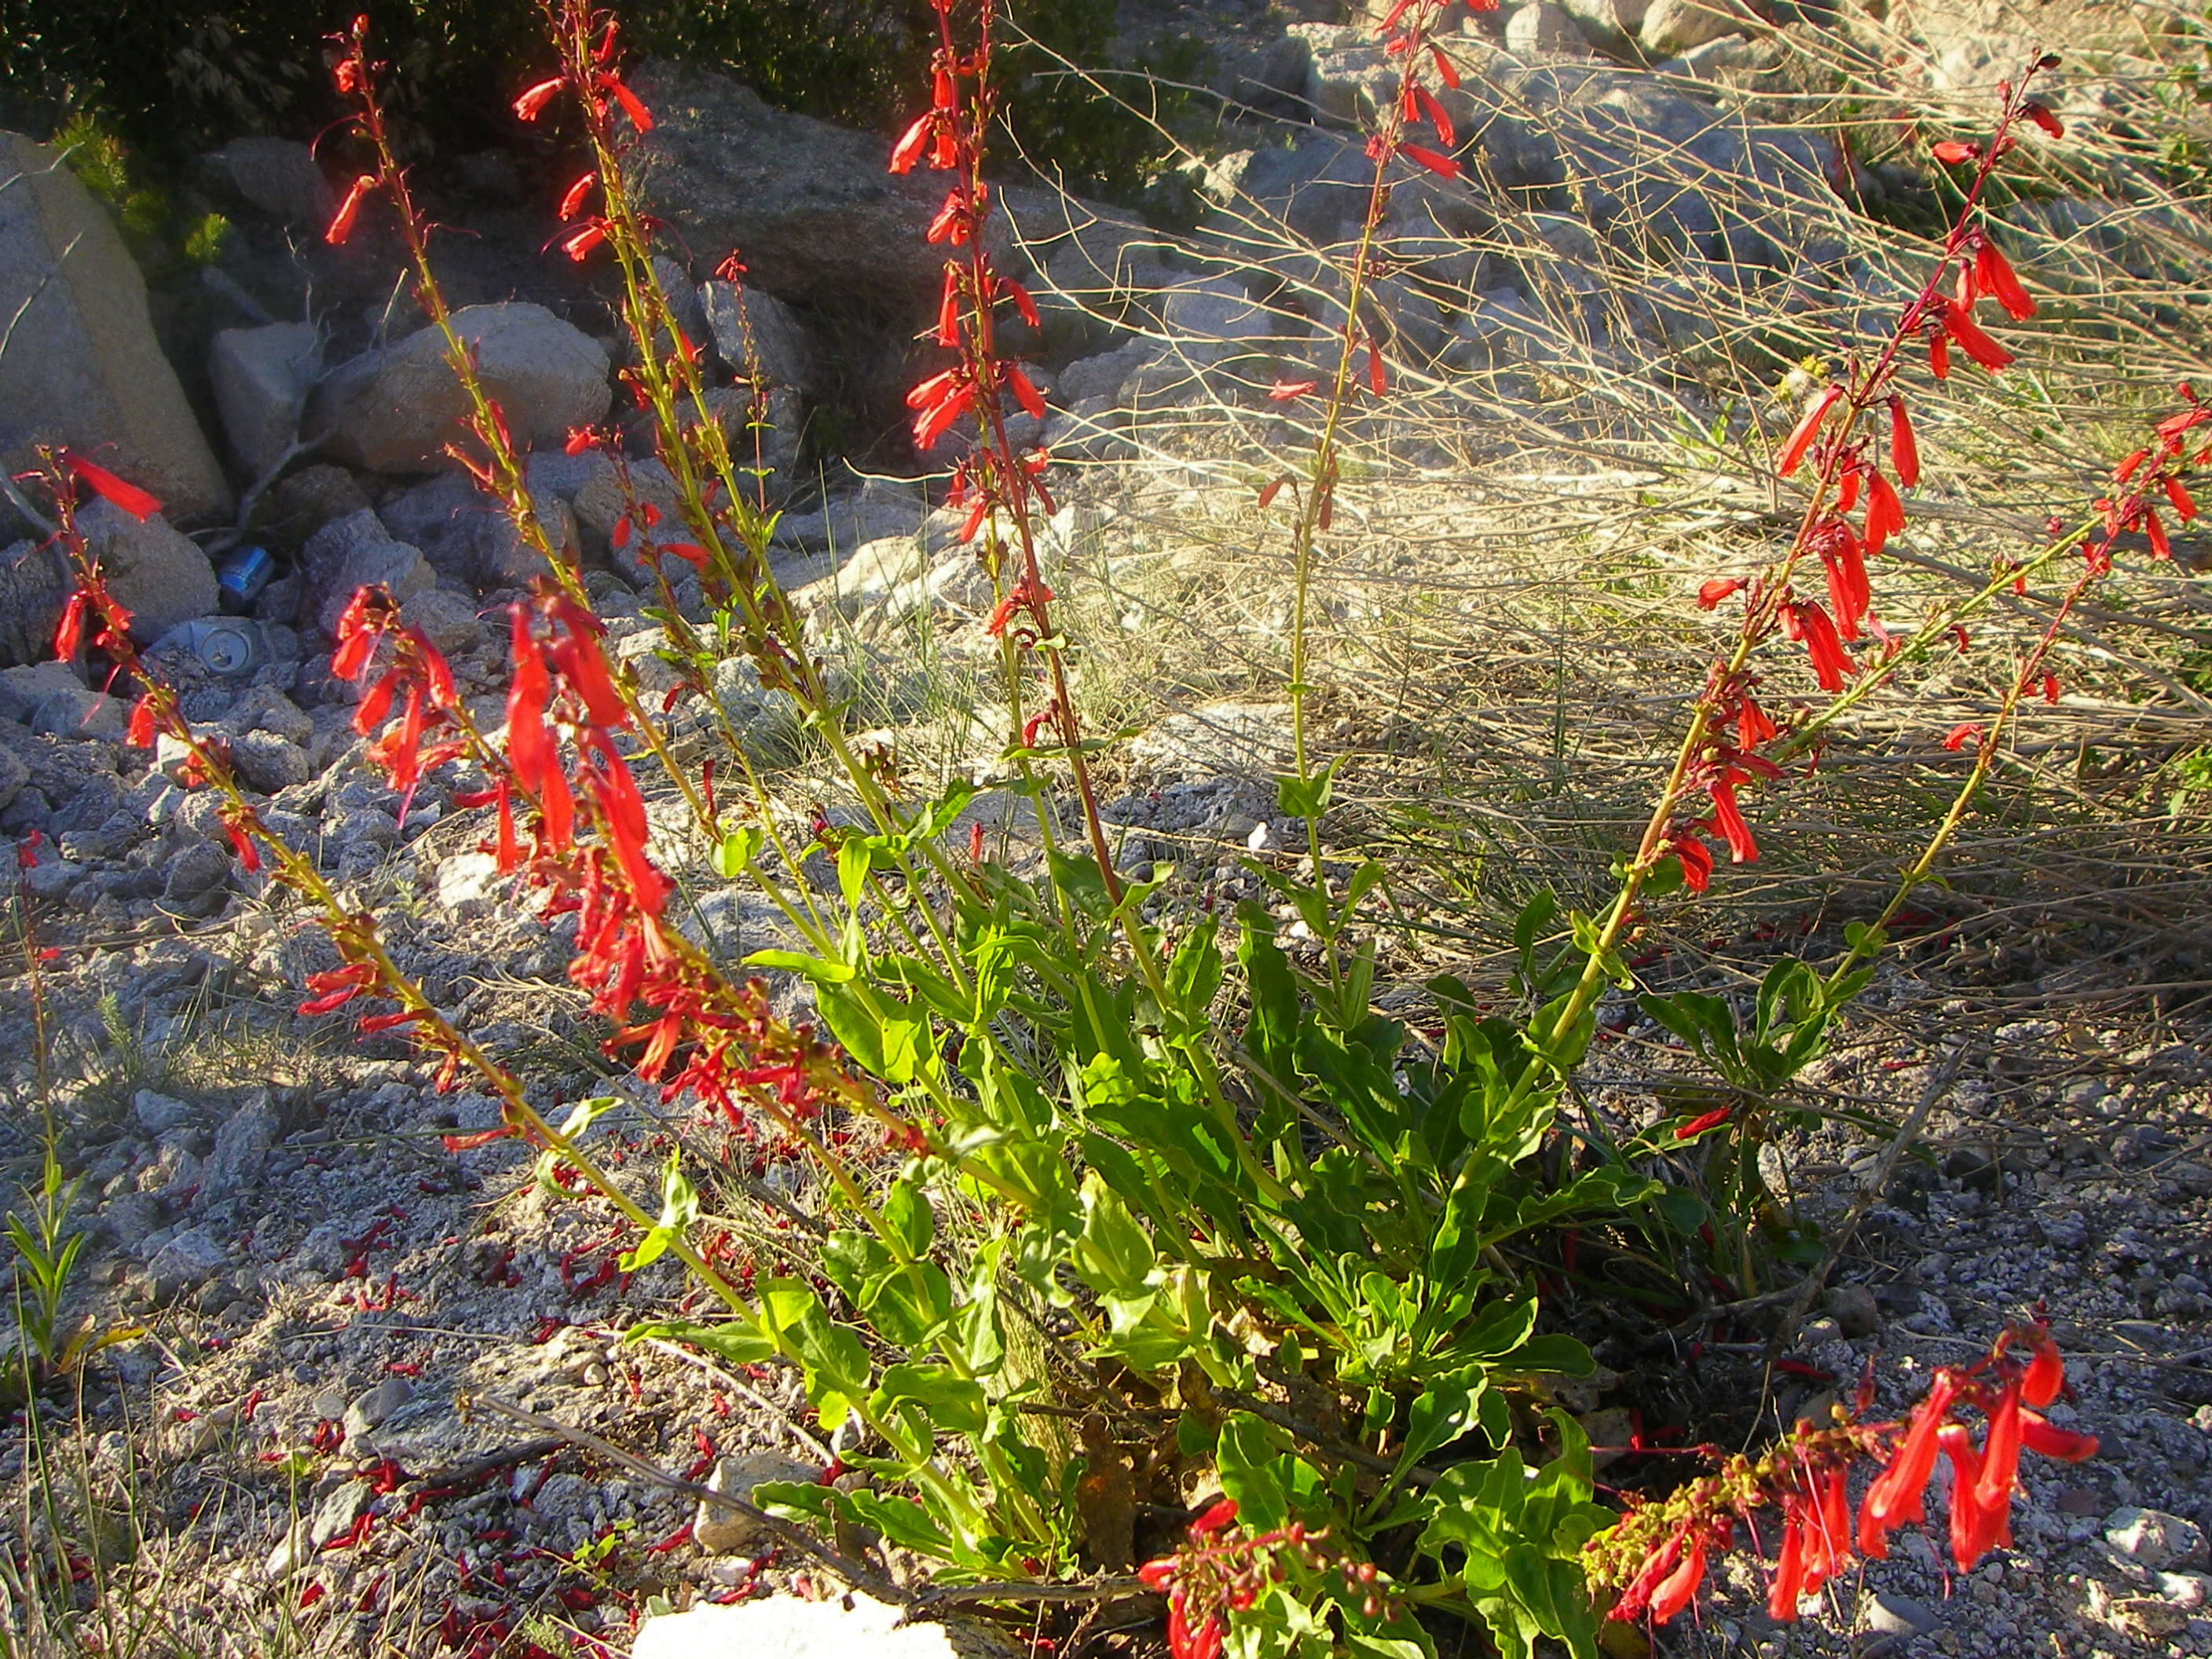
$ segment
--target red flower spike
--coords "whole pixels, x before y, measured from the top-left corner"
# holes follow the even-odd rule
[[[1920,464],[1914,432],[1902,396],[1893,392],[1887,398],[1891,422],[1890,452],[1893,469],[1902,486],[1909,489],[1917,486],[1920,474]]]
[[[1804,413],[1784,446],[1777,462],[1777,476],[1787,478],[1797,470],[1829,411],[1845,396],[1843,386],[1830,385]]]
[[[519,96],[512,106],[514,114],[524,122],[534,121],[555,96],[563,88],[564,82],[560,77],[555,77],[533,85]]]

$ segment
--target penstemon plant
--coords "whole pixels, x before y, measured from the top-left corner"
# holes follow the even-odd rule
[[[1160,873],[1115,869],[1073,696],[1080,656],[1056,624],[1036,521],[1053,508],[1049,455],[1009,441],[1008,410],[1044,407],[997,328],[1035,307],[988,253],[995,0],[939,0],[930,103],[891,149],[890,169],[945,174],[938,368],[909,396],[918,448],[963,436],[949,495],[993,584],[1007,737],[995,775],[918,803],[861,747],[767,558],[773,520],[714,415],[701,361],[659,284],[630,150],[653,118],[623,78],[619,27],[580,0],[547,0],[557,69],[516,100],[524,119],[573,111],[590,163],[561,204],[562,252],[613,260],[632,356],[623,378],[675,486],[672,513],[643,498],[609,433],[577,433],[629,495],[617,537],[638,541],[680,684],[659,708],[607,650],[580,572],[537,520],[520,453],[437,288],[424,220],[386,135],[365,21],[337,39],[337,81],[368,163],[328,232],[338,242],[377,202],[396,215],[416,289],[470,409],[455,454],[546,566],[508,619],[514,665],[501,728],[475,721],[437,651],[378,589],[353,596],[332,669],[362,688],[354,724],[404,797],[437,768],[467,769],[497,868],[577,930],[570,975],[610,1030],[605,1047],[668,1104],[777,1133],[821,1177],[831,1224],[800,1272],[736,1284],[693,1241],[708,1167],[673,1157],[655,1194],[635,1194],[590,1149],[606,1099],[581,1102],[558,1127],[397,967],[378,927],[281,836],[137,653],[73,513],[81,487],[143,515],[155,502],[80,456],[50,454],[45,480],[78,582],[55,644],[64,657],[90,641],[139,686],[131,741],[176,744],[240,852],[322,914],[343,963],[310,980],[303,1015],[353,1010],[363,1031],[403,1029],[500,1100],[504,1137],[613,1205],[638,1234],[625,1264],[677,1256],[721,1311],[636,1328],[738,1363],[792,1366],[854,1482],[763,1487],[762,1501],[824,1534],[861,1528],[922,1559],[937,1587],[871,1586],[921,1602],[963,1584],[975,1600],[1159,1592],[1176,1659],[1329,1650],[1431,1654],[1448,1620],[1477,1620],[1513,1656],[1548,1636],[1589,1656],[1603,1617],[1667,1619],[1686,1606],[1735,1522],[1770,1503],[1785,1517],[1773,1600],[1784,1617],[1850,1553],[1839,1521],[1854,1462],[1880,1464],[1856,1531],[1863,1556],[1914,1517],[1939,1449],[1959,1474],[1951,1534],[1961,1566],[2002,1541],[2019,1450],[2073,1457],[2088,1444],[2037,1417],[2062,1385],[2057,1352],[2039,1327],[2007,1330],[1978,1366],[1942,1376],[1907,1425],[1868,1423],[1865,1405],[1620,1516],[1595,1502],[1587,1443],[1536,1379],[1589,1369],[1578,1341],[1541,1331],[1533,1277],[1507,1251],[1534,1235],[1634,1225],[1662,1188],[1646,1169],[1690,1140],[1726,1148],[1756,1203],[1758,1107],[1723,1107],[1569,1158],[1553,1120],[1647,904],[1759,852],[1737,789],[1772,780],[1836,718],[2003,593],[2079,550],[2083,565],[1984,729],[1955,799],[1888,907],[1829,968],[1778,963],[1746,1029],[1724,1001],[1684,993],[1644,1004],[1752,1103],[1773,1097],[1817,1054],[1915,886],[1930,878],[2026,700],[2056,694],[2048,659],[2063,621],[2133,532],[2164,556],[2162,510],[2194,514],[2185,477],[2208,459],[2193,393],[2083,524],[1904,636],[1875,621],[1868,564],[1901,529],[1921,463],[1900,379],[1906,347],[1923,342],[1940,379],[1954,347],[1992,373],[2010,361],[1973,315],[1984,296],[2021,319],[2034,306],[1979,217],[1982,191],[2022,122],[2056,127],[2022,77],[1985,143],[1938,150],[1974,173],[1934,273],[1881,344],[1813,401],[1778,453],[1778,475],[1812,474],[1797,533],[1755,577],[1706,583],[1707,609],[1742,596],[1741,623],[1709,672],[1613,902],[1548,960],[1537,947],[1556,912],[1534,906],[1517,927],[1527,1018],[1479,1017],[1467,987],[1436,981],[1429,1036],[1373,1012],[1374,954],[1352,931],[1386,872],[1370,862],[1333,885],[1320,836],[1330,780],[1306,741],[1307,597],[1340,484],[1339,442],[1360,400],[1388,395],[1388,368],[1359,317],[1396,168],[1457,176],[1442,0],[1401,0],[1381,26],[1401,77],[1369,149],[1375,167],[1331,380],[1277,386],[1326,403],[1310,471],[1292,484],[1294,765],[1279,791],[1310,838],[1303,872],[1261,871],[1322,941],[1319,969],[1297,965],[1264,911],[1178,913]],[[664,783],[714,873],[758,885],[790,936],[742,964],[805,980],[818,1023],[799,1024],[675,925],[684,884],[647,809]],[[818,739],[862,811],[799,830],[712,698],[717,662],[735,653]],[[955,829],[989,793],[1031,804],[1043,858],[1024,875]],[[1802,645],[1830,704],[1790,727],[1761,707],[1758,678],[1777,638]],[[724,737],[737,795],[679,757],[665,721],[688,699]],[[679,606],[669,558],[696,576],[703,620]],[[1980,1448],[1953,1413],[1965,1405],[1987,1417]],[[824,894],[800,870],[818,855],[836,870]]]

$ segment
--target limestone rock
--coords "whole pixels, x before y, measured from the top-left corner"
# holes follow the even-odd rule
[[[886,141],[800,115],[776,112],[750,90],[725,76],[663,61],[648,64],[631,82],[657,123],[640,145],[640,179],[656,212],[672,222],[689,246],[702,252],[742,249],[750,286],[787,300],[888,304],[904,313],[935,292],[944,256],[923,234],[944,200],[941,179],[921,169],[903,178],[886,173]]]
[[[0,442],[0,463],[16,472],[31,465],[35,443],[68,444],[155,495],[176,520],[189,523],[212,520],[230,507],[231,489],[150,327],[144,280],[107,215],[50,149],[15,133],[0,133],[0,316],[13,319],[8,351],[0,360],[0,403],[9,430]],[[14,510],[0,505],[0,523],[15,524]]]
[[[1650,6],[1650,0],[1558,0],[1561,7],[1579,27],[1590,45],[1613,56],[1630,57],[1635,53],[1635,44]]]
[[[775,1452],[753,1451],[720,1458],[708,1483],[711,1489],[726,1496],[750,1503],[755,1488],[768,1481],[811,1481],[818,1473],[816,1468]],[[765,1547],[773,1540],[750,1516],[701,1501],[696,1512],[694,1536],[702,1548],[718,1554],[742,1553],[757,1547]]]
[[[961,1621],[901,1623],[902,1610],[857,1591],[848,1595],[815,1603],[784,1595],[726,1607],[702,1604],[682,1613],[651,1618],[640,1626],[632,1659],[735,1659],[736,1656],[759,1656],[759,1659],[1006,1659],[1012,1647],[980,1625]]]
[[[815,353],[805,324],[794,309],[765,291],[748,289],[742,295],[731,284],[718,281],[703,284],[699,291],[717,352],[735,374],[744,376],[748,361],[748,331],[751,354],[769,385],[791,387],[805,394],[815,391]]]
[[[1674,58],[1692,48],[1753,27],[1759,21],[1741,0],[1654,0],[1644,19],[1639,37],[1645,53],[1655,61]]]
[[[199,177],[222,194],[283,224],[322,231],[335,207],[330,186],[307,145],[294,140],[259,135],[237,138],[200,159]]]
[[[77,516],[89,548],[100,560],[114,597],[132,614],[131,636],[142,644],[151,644],[179,624],[218,611],[219,593],[212,565],[197,544],[173,527],[164,515],[156,514],[142,522],[103,500],[88,504]]]
[[[1589,45],[1586,35],[1564,7],[1554,0],[1529,0],[1510,13],[1504,36],[1507,50],[1516,57],[1528,58],[1582,53]]]
[[[279,323],[256,328],[218,331],[211,348],[210,368],[218,409],[234,459],[246,474],[258,477],[277,462],[296,434],[301,404],[313,381],[317,365],[318,333],[311,324]]]
[[[467,401],[445,357],[442,336],[427,326],[385,349],[369,351],[331,373],[316,392],[309,419],[313,428],[331,428],[328,452],[341,461],[380,473],[441,471],[453,465],[443,448],[461,437]],[[487,392],[500,404],[518,446],[560,445],[572,428],[600,422],[611,402],[609,357],[598,343],[542,307],[517,301],[462,308],[452,319],[457,335],[474,347]]]

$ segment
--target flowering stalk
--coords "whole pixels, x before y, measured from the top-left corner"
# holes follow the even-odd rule
[[[1217,1659],[1224,1649],[1232,1615],[1251,1610],[1271,1584],[1284,1583],[1292,1567],[1303,1569],[1303,1577],[1317,1577],[1334,1566],[1343,1598],[1368,1620],[1401,1618],[1406,1610],[1395,1590],[1371,1560],[1358,1560],[1329,1547],[1328,1530],[1295,1522],[1256,1534],[1237,1526],[1237,1502],[1224,1497],[1212,1504],[1187,1526],[1184,1540],[1174,1553],[1144,1564],[1137,1576],[1146,1587],[1164,1595],[1168,1604],[1167,1634],[1171,1659]]]
[[[1803,646],[1822,689],[1834,694],[1862,670],[1847,648],[1864,631],[1880,636],[1864,563],[1906,524],[1900,489],[1911,489],[1921,476],[1917,434],[1898,378],[1903,350],[1915,342],[1925,346],[1933,375],[1948,378],[1954,346],[1992,374],[2014,361],[1975,321],[1975,301],[1990,296],[2015,319],[2032,315],[2036,307],[1979,219],[1980,198],[1999,160],[2014,146],[2014,129],[2024,120],[2055,131],[2057,121],[2027,93],[2034,76],[2056,65],[2057,58],[2039,56],[2018,85],[2004,83],[1999,115],[1988,143],[1938,148],[1940,158],[1973,165],[1974,173],[1934,269],[1872,360],[1813,398],[1778,453],[1776,473],[1787,479],[1810,460],[1814,477],[1796,532],[1785,550],[1752,580],[1717,579],[1704,584],[1698,602],[1709,610],[1742,592],[1746,604],[1734,647],[1711,667],[1670,769],[1615,896],[1596,926],[1582,975],[1532,1035],[1547,1063],[1530,1069],[1516,1086],[1516,1100],[1528,1097],[1571,1060],[1577,1031],[1612,973],[1613,948],[1636,914],[1644,888],[1660,865],[1673,859],[1693,892],[1707,885],[1714,862],[1706,836],[1719,838],[1735,863],[1755,860],[1759,849],[1735,793],[1744,782],[1780,776],[1766,750],[1782,733],[1758,702],[1752,657],[1778,635]],[[1800,594],[1791,580],[1808,561],[1820,565],[1826,597]],[[1887,442],[1878,453],[1857,434],[1862,422],[1878,409],[1886,413]],[[1688,803],[1702,797],[1708,816],[1692,817]]]
[[[1332,524],[1342,425],[1363,387],[1377,400],[1387,393],[1389,371],[1380,344],[1359,320],[1370,289],[1382,271],[1376,240],[1390,204],[1393,167],[1408,161],[1447,180],[1459,178],[1456,128],[1434,88],[1457,89],[1459,73],[1434,38],[1455,0],[1397,0],[1376,28],[1389,55],[1399,60],[1399,79],[1393,95],[1382,108],[1365,148],[1373,167],[1359,234],[1351,260],[1337,350],[1304,489],[1297,490],[1291,532],[1294,584],[1290,686],[1294,770],[1299,785],[1310,785],[1312,776],[1307,719],[1310,593],[1316,539]],[[1314,381],[1283,381],[1269,393],[1274,402],[1293,402],[1318,389]],[[1318,879],[1321,862],[1320,811],[1306,811],[1309,851]],[[1289,478],[1274,479],[1261,491],[1263,510]],[[1471,12],[1495,11],[1499,0],[1464,0]],[[1412,142],[1408,136],[1426,126],[1435,144]],[[1330,971],[1339,971],[1332,952]]]
[[[338,92],[352,100],[351,129],[368,147],[375,171],[358,175],[326,231],[325,240],[335,245],[347,240],[368,198],[380,192],[391,200],[411,269],[416,301],[442,337],[446,357],[471,408],[465,424],[482,447],[482,459],[453,445],[447,450],[482,489],[499,501],[523,542],[544,561],[549,576],[575,605],[589,607],[580,574],[563,550],[554,548],[527,486],[523,457],[515,446],[504,412],[485,386],[471,347],[460,337],[429,261],[429,223],[413,198],[407,174],[392,149],[375,82],[381,68],[368,58],[368,18],[364,15],[335,40],[341,54],[333,73]],[[625,668],[614,677],[613,691],[632,716],[641,740],[650,749],[704,831],[720,838],[715,816],[642,708],[632,678]]]
[[[164,737],[182,750],[186,781],[213,788],[222,799],[222,821],[245,869],[261,870],[264,851],[272,878],[301,895],[318,910],[341,958],[341,968],[310,975],[303,1013],[328,1013],[364,994],[395,1002],[397,1011],[365,1016],[356,1023],[365,1035],[403,1028],[424,1047],[444,1056],[438,1086],[451,1087],[464,1067],[481,1077],[501,1103],[503,1130],[568,1164],[635,1225],[649,1231],[656,1224],[572,1139],[550,1124],[528,1103],[519,1081],[452,1024],[388,954],[374,917],[349,908],[307,855],[270,827],[237,781],[225,749],[192,730],[172,686],[142,660],[129,635],[130,615],[115,599],[76,519],[76,487],[80,481],[125,510],[144,517],[160,507],[153,498],[81,459],[50,452],[42,458],[47,489],[55,503],[56,540],[69,559],[76,583],[56,635],[57,654],[74,654],[88,620],[93,644],[114,663],[115,678],[133,680],[142,688],[130,715],[127,742],[145,749]],[[364,734],[381,724],[393,701],[404,701],[404,713],[378,744],[384,764],[410,788],[422,772],[482,742],[459,723],[466,720],[442,658],[417,630],[398,627],[387,601],[374,613],[370,599],[359,595],[349,610],[340,665],[366,672],[378,637],[389,632],[395,651],[355,723]],[[733,1311],[749,1308],[736,1289],[680,1237],[669,1246]]]
[[[1736,1525],[1767,1508],[1778,1508],[1784,1523],[1770,1578],[1768,1616],[1780,1622],[1796,1620],[1800,1600],[1847,1568],[1854,1554],[1883,1559],[1894,1531],[1925,1520],[1924,1495],[1941,1455],[1953,1465],[1948,1540],[1957,1570],[1967,1571],[1990,1550],[2009,1544],[2008,1515],[2020,1456],[2024,1450],[2070,1463],[2095,1455],[2097,1439],[2053,1425],[2040,1415],[2063,1389],[2063,1360],[2040,1322],[2007,1328],[1983,1358],[1964,1370],[1941,1369],[1917,1407],[1903,1421],[1868,1422],[1871,1376],[1852,1410],[1838,1405],[1830,1427],[1800,1419],[1787,1439],[1757,1459],[1736,1454],[1660,1502],[1634,1503],[1621,1520],[1588,1545],[1583,1566],[1595,1590],[1611,1597],[1610,1619],[1666,1624],[1694,1600],[1711,1557],[1729,1548]],[[1848,1492],[1851,1471],[1863,1461],[1879,1466],[1853,1517]],[[1987,1429],[1980,1447],[1955,1414],[1964,1407],[1981,1413]]]

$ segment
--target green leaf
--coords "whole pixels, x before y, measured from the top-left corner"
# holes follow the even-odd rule
[[[1276,799],[1279,811],[1288,817],[1315,818],[1325,812],[1332,799],[1334,778],[1339,762],[1332,761],[1326,768],[1303,779],[1288,774],[1276,777]]]
[[[842,984],[855,978],[858,971],[854,967],[804,952],[778,948],[766,948],[751,952],[744,958],[744,965],[793,972],[816,984]]]
[[[1443,1447],[1449,1444],[1477,1425],[1488,1384],[1483,1368],[1473,1367],[1436,1380],[1415,1399],[1410,1409],[1406,1439],[1399,1455],[1401,1468],[1419,1462]]]
[[[657,1223],[635,1246],[620,1258],[619,1266],[623,1273],[635,1273],[659,1258],[673,1243],[680,1239],[698,1216],[698,1195],[680,1167],[680,1153],[672,1151],[664,1176],[662,1207]]]
[[[922,1405],[933,1426],[967,1435],[980,1435],[986,1426],[988,1403],[981,1386],[971,1379],[960,1377],[943,1365],[908,1363],[886,1367],[878,1381],[874,1400],[880,1412],[899,1401],[912,1400]]]
[[[776,1357],[778,1347],[761,1326],[753,1321],[742,1318],[711,1324],[680,1320],[648,1322],[633,1326],[624,1334],[625,1343],[657,1339],[694,1347],[720,1358],[729,1364],[740,1366],[763,1363]]]
[[[837,878],[842,896],[848,911],[857,910],[872,862],[872,837],[853,835],[848,836],[839,847],[836,863]]]
[[[709,862],[715,873],[726,880],[737,880],[753,866],[763,842],[763,831],[757,826],[745,825],[730,832],[709,852]]]

